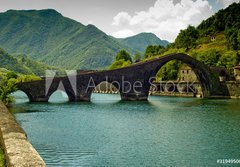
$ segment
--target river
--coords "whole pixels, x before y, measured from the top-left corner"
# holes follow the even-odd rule
[[[124,102],[120,100],[120,95],[100,94],[93,94],[91,102],[73,103],[68,103],[65,96],[58,92],[52,96],[49,103],[27,103],[27,97],[18,92],[13,95],[17,98],[16,103],[11,110],[14,114],[17,120],[26,132],[30,141],[45,161],[48,166],[76,166],[97,167],[101,166],[118,167],[130,166],[134,167],[147,166],[151,167],[178,166],[194,167],[211,166],[220,166],[217,162],[218,159],[240,159],[240,100],[212,100],[192,98],[161,97],[151,96],[147,102]]]

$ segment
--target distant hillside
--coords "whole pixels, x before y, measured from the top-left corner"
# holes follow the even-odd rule
[[[116,40],[110,37],[92,25],[84,26],[83,24],[62,16],[62,15],[54,10],[48,9],[50,10],[39,10],[19,11],[11,10],[0,14],[0,46],[7,50],[12,54],[26,54],[35,60],[39,60],[47,64],[57,66],[66,69],[85,69],[102,68],[108,66],[112,61],[119,50],[125,49],[131,53],[135,52],[132,49],[122,45]]]
[[[20,55],[13,57],[13,56],[8,54],[7,52],[0,48],[0,72],[4,73],[5,72],[9,71],[13,71],[17,73],[26,74],[34,74],[40,76],[45,74],[45,70],[49,69],[56,69],[56,68],[48,66],[42,63],[36,62],[32,60],[31,60],[25,56]]]
[[[128,46],[141,53],[144,53],[145,49],[150,45],[160,45],[166,47],[169,43],[168,41],[159,39],[155,34],[151,33],[141,33],[134,36],[126,38],[120,39],[118,39],[121,44]]]

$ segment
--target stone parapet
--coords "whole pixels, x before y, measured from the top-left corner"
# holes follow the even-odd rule
[[[17,123],[15,119],[5,106],[4,104],[0,102],[0,144],[1,146],[4,151],[6,162],[6,166],[9,167],[30,167],[34,166],[41,167],[46,167],[45,163],[38,153],[31,144],[28,140],[26,134],[19,124]]]

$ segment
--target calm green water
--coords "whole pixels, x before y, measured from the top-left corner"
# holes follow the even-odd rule
[[[62,94],[56,93],[51,99],[51,103],[26,103],[22,95],[17,93],[17,103],[12,109],[15,113],[16,118],[27,133],[31,142],[46,162],[48,166],[78,166],[97,167],[101,166],[120,167],[130,166],[137,167],[142,166],[155,167],[174,166],[185,167],[222,166],[221,164],[217,164],[217,159],[240,159],[240,101],[236,100],[209,100],[190,98],[150,97],[148,102],[121,102],[119,95],[106,95],[98,94],[92,95],[92,103],[70,103],[64,102],[65,98],[60,98]]]

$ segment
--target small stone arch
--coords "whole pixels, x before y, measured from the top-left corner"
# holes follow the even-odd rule
[[[66,91],[59,89],[55,90],[57,91],[52,92],[50,96],[48,98],[48,102],[59,102],[58,100],[54,101],[56,100],[52,100],[52,96],[53,98],[54,94],[59,93],[63,94],[62,95],[63,98],[66,94],[68,100],[66,101],[69,101],[70,100],[68,94],[67,95]],[[60,102],[63,102],[62,100],[64,99],[61,98]]]
[[[110,93],[115,94],[119,93],[119,88],[118,88],[113,84],[109,82],[105,81],[100,82],[97,86],[96,84],[96,86],[93,90],[92,92],[95,93]]]
[[[58,89],[51,90],[49,91],[47,96],[48,102],[49,100],[53,94],[59,91],[66,93],[66,94],[68,97],[68,101],[73,101],[71,100],[75,98],[75,95],[71,92],[67,90],[66,90],[63,88],[56,88]]]
[[[16,90],[10,94],[13,95],[18,92],[24,93],[27,97],[29,102],[31,101],[32,97],[32,96],[29,92],[19,89]]]
[[[110,81],[102,81],[98,83],[95,86],[95,88],[91,88],[91,95],[90,99],[93,100],[94,97],[93,96],[94,93],[101,94],[118,94],[120,93],[120,89],[119,89],[117,84],[109,82]]]
[[[24,89],[15,89],[17,90],[12,93],[14,93],[18,91],[22,92],[27,95],[29,102],[31,102],[34,98],[32,94],[30,94],[32,93]]]

